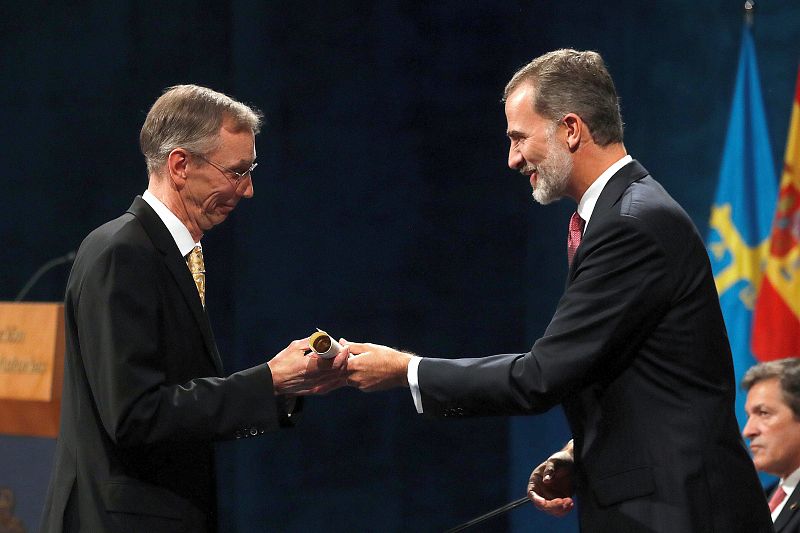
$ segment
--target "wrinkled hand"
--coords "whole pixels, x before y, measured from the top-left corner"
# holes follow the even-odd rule
[[[538,509],[557,517],[564,516],[571,511],[574,506],[572,495],[574,491],[574,459],[570,450],[562,450],[550,456],[546,461],[535,468],[531,474],[528,485],[528,496]]]
[[[350,352],[346,347],[333,359],[323,359],[314,354],[305,355],[310,349],[309,338],[296,340],[291,343],[267,363],[272,374],[274,394],[308,395],[313,394],[324,394],[345,385],[346,379],[347,362]]]
[[[350,358],[347,365],[347,384],[366,392],[370,392],[405,386],[408,386],[407,377],[408,365],[411,358],[409,354],[385,346],[369,343],[352,343],[341,338],[340,343],[351,351],[355,357]]]

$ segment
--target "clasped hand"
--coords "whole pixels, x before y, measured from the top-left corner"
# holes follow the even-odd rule
[[[352,343],[341,338],[340,343],[344,349],[333,359],[324,359],[310,352],[309,338],[299,340],[295,340],[268,362],[272,375],[275,394],[305,395],[326,393],[343,386],[348,385],[366,392],[378,391],[396,387],[407,386],[407,372],[410,355],[385,346],[369,343]]]
[[[408,386],[407,375],[411,355],[385,346],[371,343],[353,343],[341,338],[340,343],[348,349],[353,355],[349,360],[347,366],[347,384],[365,392],[372,392],[399,387]]]
[[[566,448],[553,454],[546,460],[535,468],[531,474],[528,485],[528,496],[537,508],[554,516],[561,517],[570,512],[574,506],[572,495],[574,491],[574,461],[571,441]]]
[[[327,393],[346,384],[347,361],[350,354],[350,350],[346,347],[333,359],[324,359],[310,352],[309,339],[296,340],[291,343],[267,363],[272,374],[274,394],[306,395]]]

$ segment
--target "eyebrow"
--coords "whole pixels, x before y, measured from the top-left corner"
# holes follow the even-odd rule
[[[505,135],[509,138],[515,138],[524,137],[524,135],[522,132],[515,130],[508,130]]]
[[[248,167],[252,165],[252,164],[256,162],[257,157],[252,160],[253,161],[245,159],[240,159],[237,163],[233,164],[230,168],[244,167]]]

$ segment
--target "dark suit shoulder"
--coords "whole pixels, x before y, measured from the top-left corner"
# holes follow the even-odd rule
[[[681,297],[693,291],[708,280],[713,284],[708,256],[702,239],[692,221],[683,209],[655,179],[646,174],[632,179],[621,187],[622,183],[611,181],[607,186],[612,196],[606,196],[606,203],[597,202],[599,207],[592,215],[576,258],[581,261],[576,271],[594,264],[600,272],[604,272],[610,264],[620,266],[627,264],[631,274],[639,278],[660,279],[658,285],[665,302]],[[693,265],[693,268],[681,268],[682,265]]]
[[[619,215],[638,218],[654,224],[662,224],[667,223],[690,227],[694,226],[689,216],[684,210],[655,179],[648,175],[642,179],[632,182],[625,190],[619,202]]]
[[[114,270],[118,273],[123,269],[126,273],[126,278],[131,279],[153,274],[158,253],[141,224],[133,215],[127,213],[102,225],[91,232],[83,241],[78,251],[68,283],[68,291],[77,289],[85,284],[88,279],[106,279]]]
[[[696,227],[686,212],[655,179],[648,175],[641,179],[633,182],[627,187],[619,201],[619,215],[623,217],[629,217],[637,220],[642,230],[650,235],[667,253],[672,254],[690,248],[695,253],[705,250],[702,239]]]
[[[135,264],[146,262],[156,254],[156,249],[140,221],[133,214],[126,213],[121,216],[100,226],[94,230],[85,238],[80,247],[76,259],[76,266],[80,268],[86,262],[93,262],[102,256],[122,254],[128,260]]]
[[[140,221],[133,215],[129,213],[125,213],[119,217],[105,223],[88,234],[81,245],[81,249],[86,248],[87,251],[95,251],[109,247],[122,246],[147,246],[152,247],[145,231]]]

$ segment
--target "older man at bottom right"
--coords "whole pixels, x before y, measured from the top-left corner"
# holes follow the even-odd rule
[[[758,364],[747,371],[742,381],[742,388],[747,391],[746,408],[748,419],[742,434],[748,440],[757,471],[765,472],[780,477],[779,483],[769,494],[769,506],[776,533],[800,533],[800,490],[796,490],[800,476],[800,359],[790,358]]]

